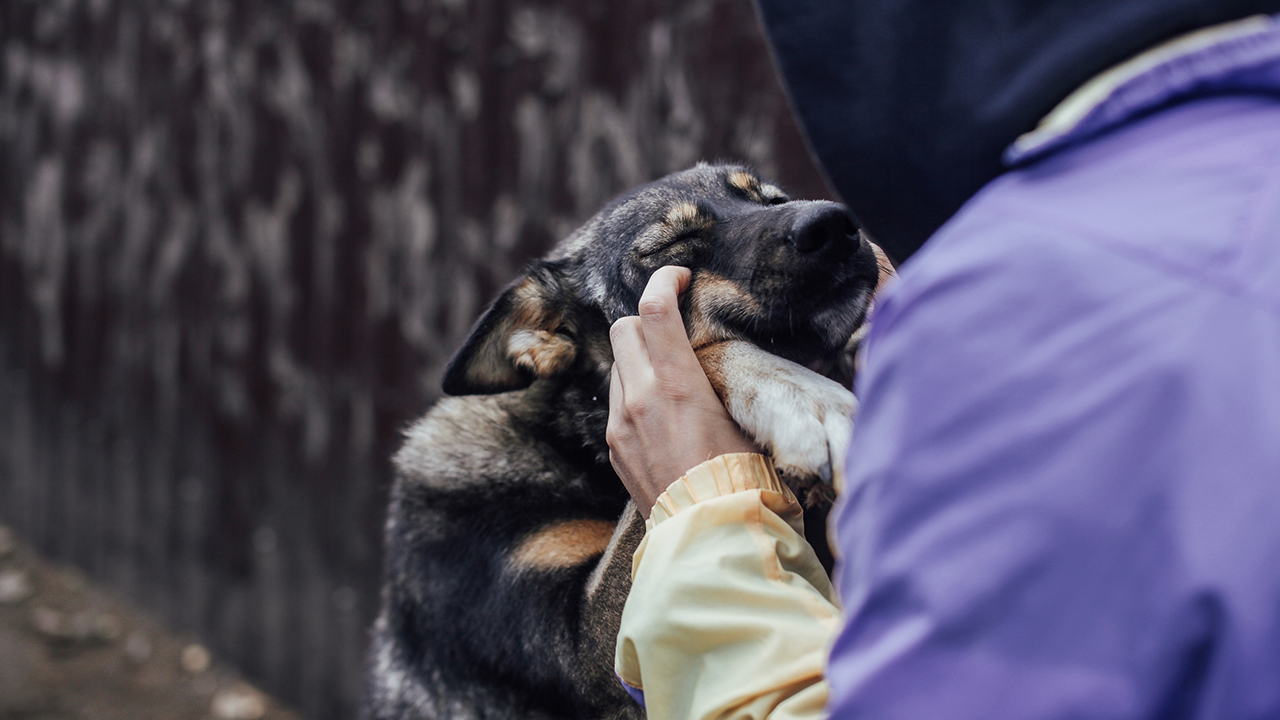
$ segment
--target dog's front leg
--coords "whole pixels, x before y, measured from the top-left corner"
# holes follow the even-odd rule
[[[696,352],[705,373],[731,416],[771,456],[780,473],[791,478],[816,478],[831,484],[835,472],[840,472],[852,428],[852,417],[857,405],[854,395],[845,387],[796,363],[781,358],[745,341],[729,340],[701,347]]]
[[[631,587],[631,572],[634,554],[645,534],[645,522],[632,502],[628,501],[610,542],[587,581],[585,592],[585,603],[581,623],[581,651],[588,666],[604,672],[596,674],[614,693],[619,687],[613,672],[615,651],[622,611]],[[628,720],[643,716],[643,711],[628,702],[619,708],[613,720]],[[603,694],[600,688],[592,687],[591,691]]]

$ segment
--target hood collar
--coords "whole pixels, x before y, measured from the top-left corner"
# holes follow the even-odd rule
[[[1006,171],[1005,151],[1093,77],[1183,34],[1256,15],[1280,12],[1280,0],[948,0],[756,0],[779,72],[812,150],[832,186],[894,260],[902,262],[987,183]],[[1107,113],[1107,103],[1085,102],[1087,110],[1072,122],[1051,122],[1036,139],[1022,142],[1007,158],[1018,163],[1075,139]],[[1249,25],[1238,39],[1248,45],[1256,29]],[[1123,80],[1106,97],[1124,95]],[[1065,133],[1048,128],[1072,127]]]
[[[1280,64],[1280,18],[1259,15],[1195,32],[1158,46],[1094,78],[1072,94],[1043,119],[1035,130],[1022,135],[1005,151],[1004,161],[1010,167],[1036,160],[1060,149],[1102,133],[1134,117],[1184,97],[1208,91],[1280,89],[1280,70],[1268,76],[1258,74],[1259,69]]]

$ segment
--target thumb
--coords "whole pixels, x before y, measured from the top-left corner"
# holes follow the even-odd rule
[[[645,342],[655,374],[661,375],[667,372],[687,372],[698,364],[679,311],[679,295],[690,285],[691,273],[688,268],[673,266],[663,266],[652,275],[641,297],[638,310]]]

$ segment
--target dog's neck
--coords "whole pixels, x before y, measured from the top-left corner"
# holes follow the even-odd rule
[[[594,477],[599,477],[602,483],[616,482],[618,490],[623,490],[609,460],[609,450],[605,439],[609,408],[607,378],[596,377],[594,373],[571,374],[563,377],[536,381],[527,389],[519,391],[526,397],[519,405],[517,420],[532,434],[546,439],[548,445],[565,454],[567,459]]]

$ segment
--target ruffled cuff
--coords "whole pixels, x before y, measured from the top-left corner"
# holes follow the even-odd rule
[[[787,503],[797,503],[790,489],[780,480],[770,459],[759,453],[730,453],[715,457],[693,468],[670,486],[658,497],[646,523],[648,530],[698,502],[739,492],[754,490],[772,491],[783,495]]]

